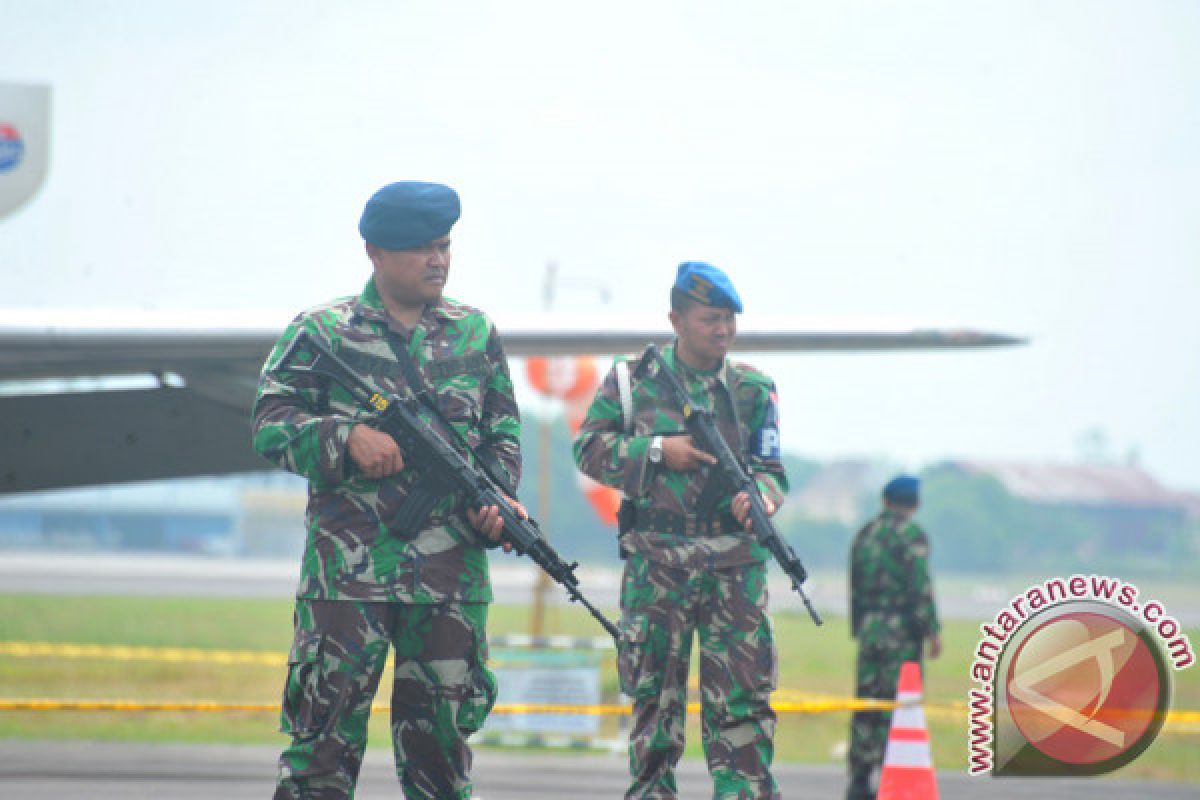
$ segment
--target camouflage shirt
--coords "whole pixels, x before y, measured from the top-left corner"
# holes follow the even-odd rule
[[[886,510],[860,530],[853,541],[850,560],[851,622],[853,635],[865,641],[879,641],[902,635],[923,639],[940,631],[929,570],[929,542],[923,530],[907,516],[891,510]]]
[[[288,327],[264,364],[254,408],[253,446],[274,464],[308,479],[307,536],[297,597],[415,603],[488,602],[492,599],[486,555],[480,541],[462,513],[460,496],[442,497],[420,530],[402,530],[395,523],[410,488],[419,476],[419,464],[407,463],[401,472],[378,481],[362,475],[348,455],[347,442],[352,425],[371,422],[371,413],[357,404],[341,387],[319,376],[286,374],[276,368],[287,346],[302,329],[330,344],[333,351],[384,391],[406,394],[406,380],[396,352],[408,351],[443,417],[473,449],[486,445],[515,486],[520,475],[519,418],[507,364],[495,327],[481,311],[446,298],[427,307],[411,332],[388,316],[372,279],[359,297],[343,298],[301,313]],[[437,430],[441,425],[424,406],[419,413]]]
[[[668,388],[657,383],[657,363],[644,356],[629,363],[631,375],[633,432],[626,434],[615,364],[598,390],[573,446],[578,467],[595,481],[620,489],[632,501],[638,522],[621,536],[622,553],[638,552],[654,562],[696,569],[717,569],[763,561],[769,553],[735,524],[730,514],[731,496],[707,466],[693,472],[677,472],[647,459],[650,440],[656,435],[677,435],[685,432],[681,408],[676,408]],[[775,388],[771,378],[747,365],[726,361],[712,373],[694,371],[676,360],[674,344],[662,351],[665,360],[679,376],[696,407],[713,411],[719,430],[734,452],[744,455],[744,463],[764,494],[780,507],[788,485],[780,459]],[[682,530],[668,531],[657,520],[674,518],[688,520]]]

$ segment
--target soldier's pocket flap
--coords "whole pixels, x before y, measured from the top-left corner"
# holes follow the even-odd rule
[[[620,641],[620,646],[631,646],[639,647],[645,643],[648,634],[649,622],[648,618],[643,614],[625,615],[621,620],[619,629]]]
[[[623,616],[619,628],[620,635],[618,643],[617,663],[618,681],[621,691],[631,697],[648,697],[656,695],[659,682],[655,669],[648,666],[646,643],[648,639],[650,621],[646,614],[628,614]]]
[[[313,631],[301,631],[296,634],[288,656],[288,664],[312,663],[320,660],[321,646],[323,637],[318,633]]]
[[[322,676],[322,636],[310,630],[301,630],[296,632],[288,659],[288,678],[285,686],[280,728],[282,732],[305,738],[313,737],[325,726],[333,705],[327,696],[328,688]]]

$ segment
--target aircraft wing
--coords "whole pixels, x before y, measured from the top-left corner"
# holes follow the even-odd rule
[[[0,310],[0,494],[97,484],[261,470],[270,467],[250,449],[249,417],[258,371],[290,316],[273,313],[98,313]],[[917,329],[909,327],[802,326],[796,322],[767,321],[741,326],[735,345],[740,352],[923,350],[992,347],[1024,343],[1019,337],[961,329]],[[650,342],[666,343],[671,337],[665,323],[524,315],[519,321],[497,320],[509,356],[593,354],[602,355],[637,351]]]
[[[731,351],[740,353],[829,352],[870,352],[906,350],[961,349],[1009,346],[1026,343],[1021,337],[963,329],[945,329],[843,330],[791,327],[762,327],[746,328],[740,326]],[[664,325],[613,329],[595,328],[501,328],[506,352],[514,356],[547,356],[584,354],[609,355],[640,352],[649,342],[661,345],[671,342],[673,335]]]

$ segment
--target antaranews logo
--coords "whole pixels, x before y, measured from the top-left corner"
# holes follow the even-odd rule
[[[1195,660],[1189,639],[1158,601],[1140,602],[1137,587],[1110,577],[1074,575],[1069,578],[1051,578],[1014,597],[992,622],[981,626],[982,634],[970,672],[978,686],[969,692],[969,772],[976,776],[990,771],[995,775],[1093,775],[1113,771],[1136,759],[1155,739],[1169,711],[1172,672],[1191,667]]]

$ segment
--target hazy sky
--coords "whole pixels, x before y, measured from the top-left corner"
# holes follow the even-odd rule
[[[54,137],[50,179],[33,203],[0,224],[0,307],[300,308],[359,289],[368,271],[355,226],[365,198],[384,182],[412,178],[444,181],[463,194],[450,294],[496,312],[539,309],[545,263],[561,264],[560,310],[593,310],[603,284],[617,309],[662,313],[676,262],[705,259],[728,269],[753,315],[896,317],[929,324],[957,323],[1031,336],[1027,349],[959,354],[805,355],[756,359],[778,378],[785,448],[816,456],[882,455],[914,467],[945,456],[1073,460],[1081,432],[1102,428],[1115,456],[1136,449],[1143,464],[1171,486],[1200,489],[1200,238],[1200,5],[1195,2],[973,2],[539,3],[0,1],[0,80],[53,85]]]

